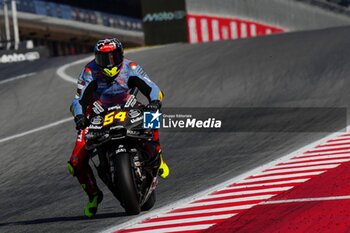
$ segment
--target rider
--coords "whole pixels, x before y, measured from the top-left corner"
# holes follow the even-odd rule
[[[84,210],[84,215],[90,218],[96,214],[98,204],[103,200],[103,194],[97,186],[95,177],[89,164],[89,154],[85,147],[84,135],[87,133],[87,120],[94,96],[102,95],[125,96],[128,90],[134,87],[138,88],[148,99],[149,103],[146,108],[150,111],[157,111],[161,106],[161,102],[163,97],[163,93],[155,83],[150,80],[148,76],[138,64],[124,57],[122,44],[115,38],[108,38],[98,41],[94,48],[95,58],[84,67],[77,83],[77,92],[71,106],[71,111],[74,117],[76,128],[79,132],[76,140],[75,147],[68,163],[68,168],[71,174],[76,177],[88,196],[89,200]],[[159,161],[159,174],[162,178],[166,178],[169,173],[169,169],[162,157],[162,153],[160,148],[158,131],[154,129],[153,140],[150,144],[145,145],[145,149],[149,151],[152,156]]]

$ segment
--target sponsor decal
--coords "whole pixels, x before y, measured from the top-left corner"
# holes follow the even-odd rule
[[[143,120],[143,118],[145,117],[141,116],[134,119],[131,119],[130,122],[133,123]]]
[[[80,132],[77,137],[77,141],[79,142],[83,142],[83,135],[86,135],[88,131],[88,128],[85,129],[81,131]]]
[[[137,101],[135,97],[136,96],[131,95],[128,99],[124,106],[125,108],[129,107],[133,107],[136,103]]]
[[[127,130],[127,134],[132,135],[138,135],[141,133],[139,131]]]
[[[140,116],[134,119],[132,119],[129,121],[133,124],[136,122],[141,121],[143,118],[143,116]]]
[[[29,52],[25,53],[21,53],[3,54],[0,58],[0,63],[8,63],[26,61],[31,61],[35,60],[40,59],[40,53],[38,52]]]
[[[104,52],[108,52],[112,51],[116,49],[116,45],[113,43],[109,43],[111,44],[106,44],[102,46],[98,49],[100,49],[100,51]]]
[[[131,118],[135,118],[141,115],[141,111],[136,109],[132,109],[128,112],[128,116]]]
[[[111,130],[124,128],[123,126],[119,125],[115,126],[114,126],[109,129]]]
[[[110,108],[109,106],[108,111],[117,110],[121,109],[121,106],[120,105],[116,105],[111,107]]]
[[[85,84],[85,82],[83,80],[79,79],[78,78],[78,83],[77,81],[78,85],[80,85],[84,86]]]
[[[87,128],[91,129],[102,129],[102,126],[94,125],[92,125]]]
[[[136,71],[140,76],[141,77],[145,79],[147,81],[151,83],[151,81],[148,76],[146,72],[139,66],[138,67]]]
[[[95,113],[98,114],[102,113],[104,110],[102,106],[96,101],[93,103],[93,108],[92,108]]]
[[[149,13],[144,16],[143,21],[144,22],[159,22],[168,21],[179,20],[183,19],[186,15],[186,12],[182,10],[177,10],[179,11],[166,12],[166,11],[154,13]]]
[[[81,133],[79,134],[78,135],[77,140],[78,142],[82,142],[83,140],[83,134]]]
[[[105,82],[98,82],[98,87],[99,89],[103,89],[108,87],[108,84]]]
[[[78,84],[77,87],[78,89],[82,90],[84,87],[84,85]]]
[[[104,119],[100,116],[97,116],[93,118],[92,117],[91,124],[95,125],[99,125],[102,124],[103,120]]]
[[[124,148],[120,148],[116,150],[116,154],[123,152],[126,152],[126,149]]]

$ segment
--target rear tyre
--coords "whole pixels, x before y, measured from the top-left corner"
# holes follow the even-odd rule
[[[120,201],[125,210],[128,215],[135,215],[140,213],[141,209],[138,200],[135,183],[134,181],[134,177],[131,165],[131,161],[129,155],[126,153],[119,153],[116,157],[115,164],[116,186],[117,190],[119,193]]]
[[[154,205],[156,201],[156,195],[155,191],[153,191],[149,198],[143,205],[141,208],[142,211],[147,211],[151,209]]]

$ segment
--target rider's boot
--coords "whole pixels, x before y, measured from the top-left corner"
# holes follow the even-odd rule
[[[161,178],[166,179],[169,174],[170,171],[168,166],[164,160],[163,157],[161,149],[159,152],[160,156],[160,164],[158,173]]]
[[[88,164],[83,164],[86,166],[79,166],[79,164],[76,164],[76,166],[73,166],[74,161],[80,161],[77,159],[74,160],[75,156],[72,156],[72,160],[68,162],[68,168],[70,172],[73,176],[76,176],[81,186],[89,197],[89,201],[84,209],[84,213],[86,217],[90,218],[94,216],[97,212],[98,203],[99,204],[100,204],[103,198],[103,194],[99,189],[97,186],[96,180],[93,174],[93,172],[91,168]],[[81,169],[76,169],[79,168]]]
[[[97,212],[98,206],[102,201],[103,199],[103,195],[102,191],[98,190],[97,192],[90,196],[89,195],[89,200],[84,210],[84,215],[89,218],[91,218],[95,216]]]

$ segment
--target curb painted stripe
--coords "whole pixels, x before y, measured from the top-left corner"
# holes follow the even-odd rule
[[[153,210],[130,221],[115,227],[108,229],[105,232],[187,232],[191,231],[200,232],[208,228],[192,229],[190,226],[199,224],[204,227],[206,225],[211,226],[217,223],[200,224],[204,222],[191,222],[191,217],[195,220],[210,219],[211,214],[213,216],[222,215],[214,218],[220,222],[224,220],[220,217],[225,216],[236,215],[252,207],[266,202],[273,197],[292,189],[297,186],[312,179],[317,176],[335,168],[342,164],[350,161],[350,151],[344,150],[344,145],[332,145],[331,152],[318,151],[319,145],[325,145],[330,146],[328,142],[345,138],[349,139],[349,134],[339,133],[335,133],[325,138],[313,143],[290,154],[274,161],[214,187],[206,191],[163,208]],[[179,224],[182,219],[190,224],[186,226],[182,225],[173,225],[168,221],[176,220]],[[146,227],[152,226],[152,230]],[[162,224],[158,228],[158,224]]]
[[[350,196],[348,195],[346,196],[336,196],[328,197],[310,198],[303,198],[297,199],[279,200],[273,200],[260,203],[260,205],[278,204],[290,203],[301,202],[321,201],[341,200],[346,200],[350,199]]]

